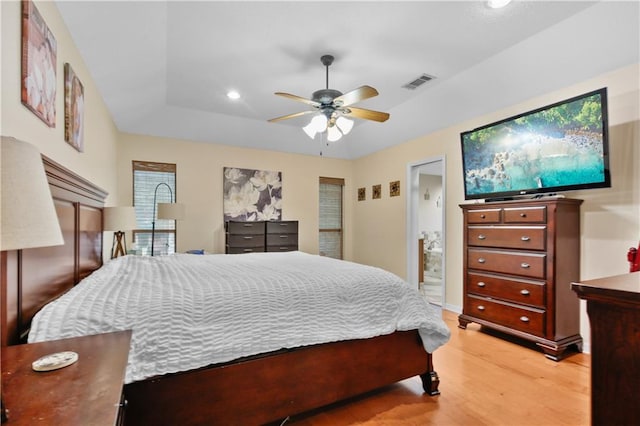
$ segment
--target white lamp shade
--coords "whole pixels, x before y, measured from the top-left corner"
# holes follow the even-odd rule
[[[135,211],[135,207],[108,207],[104,208],[104,231],[123,231],[136,229],[137,225]]]
[[[182,220],[185,215],[185,209],[183,204],[177,203],[157,203],[157,218],[159,219],[178,220]]]
[[[327,140],[331,142],[334,142],[338,140],[342,137],[342,134],[335,124],[334,126],[329,127],[327,131]]]
[[[317,132],[316,131],[312,123],[307,124],[309,125],[303,127],[303,131],[312,139],[314,138]]]
[[[1,193],[0,202],[0,251],[13,250],[60,245],[64,244],[63,238],[54,204],[49,187],[40,153],[36,147],[31,144],[9,137],[2,136],[1,141],[1,182],[0,189]]]
[[[336,124],[343,135],[347,135],[352,129],[354,124],[353,120],[341,116],[336,120]]]
[[[318,133],[323,132],[326,130],[328,121],[326,116],[322,113],[317,115],[311,120],[310,125],[312,125]]]

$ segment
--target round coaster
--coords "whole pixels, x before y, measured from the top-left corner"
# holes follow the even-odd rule
[[[38,359],[32,363],[32,370],[41,372],[50,371],[62,368],[70,365],[74,363],[78,360],[78,355],[76,352],[68,351],[49,354]]]

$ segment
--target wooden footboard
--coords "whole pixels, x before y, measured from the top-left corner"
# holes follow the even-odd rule
[[[432,395],[437,394],[438,379],[432,367],[431,355],[425,352],[417,331],[407,331],[368,339],[339,342],[311,346],[198,370],[159,377],[125,385],[125,397],[127,401],[126,425],[159,424],[201,425],[224,424],[258,425],[277,420],[353,396],[417,375],[422,376],[425,390]]]

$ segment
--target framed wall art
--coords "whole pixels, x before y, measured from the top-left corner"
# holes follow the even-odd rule
[[[223,182],[223,201],[224,221],[232,220],[237,221],[258,221],[281,220],[282,214],[282,177],[280,172],[225,167]]]
[[[64,70],[65,104],[65,140],[79,152],[84,152],[84,94],[84,89],[82,84],[69,63],[64,63]]]
[[[393,181],[389,183],[390,197],[400,196],[400,181]]]
[[[380,184],[376,185],[373,185],[372,190],[372,199],[381,199],[381,193],[382,193]]]
[[[358,188],[358,201],[362,201],[366,200],[366,188],[362,187],[363,188]]]
[[[23,104],[50,127],[55,127],[56,122],[57,62],[57,41],[32,1],[26,0],[22,2],[22,38],[21,83],[21,99]]]

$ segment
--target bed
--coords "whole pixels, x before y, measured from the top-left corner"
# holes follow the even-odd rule
[[[2,344],[18,343],[28,335],[31,341],[133,328],[132,348],[124,393],[127,401],[126,424],[265,424],[420,374],[425,392],[437,395],[439,378],[433,369],[431,352],[448,339],[448,331],[441,320],[431,324],[419,313],[428,305],[413,298],[405,283],[394,282],[392,288],[398,305],[388,309],[354,308],[348,320],[330,313],[327,307],[341,301],[340,309],[346,313],[357,299],[373,298],[379,290],[367,290],[367,285],[341,293],[311,314],[298,312],[298,307],[313,304],[325,290],[326,281],[353,274],[361,265],[343,263],[298,252],[283,256],[277,261],[266,254],[246,255],[178,255],[154,258],[128,256],[101,265],[103,191],[45,158],[45,166],[61,221],[66,244],[58,248],[39,249],[2,253]],[[153,299],[165,290],[174,295],[183,291],[201,275],[205,276],[204,282],[218,281],[216,292],[208,294],[210,283],[192,289],[203,306],[178,306],[174,308]],[[192,320],[182,321],[175,316],[179,310],[205,311],[210,306],[224,315],[213,322],[220,323],[227,317],[226,334],[218,338],[208,335],[203,325]],[[179,331],[167,331],[164,340],[158,330],[150,331],[156,338],[151,345],[135,335],[145,333],[132,317],[149,317],[160,323],[186,322]],[[351,336],[328,330],[305,328],[303,333],[285,330],[287,325],[309,326],[312,318],[330,316],[358,331]],[[112,310],[111,316],[99,314],[82,326],[70,319],[69,308],[80,308],[77,317],[88,317],[100,286],[106,290],[108,303],[97,311]],[[147,295],[138,307],[123,306],[113,294],[132,291]],[[289,293],[298,292],[296,309],[291,309],[291,300],[261,292],[269,282]],[[359,327],[387,314],[393,318],[394,326],[384,325],[377,331]],[[250,318],[274,320],[269,315],[283,319],[275,333],[259,322],[242,322]],[[250,303],[266,298],[268,307],[283,303],[282,309],[250,315],[260,310]],[[203,351],[206,358],[195,361],[186,347],[193,342]],[[133,365],[138,356],[143,361],[155,353],[170,353],[168,358]],[[262,277],[260,283],[247,283],[244,269]],[[229,302],[216,297],[222,291],[241,303],[230,308]],[[145,271],[163,271],[155,275],[139,277],[135,271],[142,263]],[[192,274],[185,283],[175,284],[174,274]],[[372,277],[387,273],[376,268],[364,267]],[[236,352],[237,348],[245,348],[252,339],[259,345],[245,352]],[[141,306],[154,306],[151,314],[137,315]],[[240,336],[240,343],[228,344],[230,334]],[[66,304],[68,308],[56,319],[54,312]],[[316,281],[323,269],[335,272]],[[212,279],[211,266],[224,279]],[[133,276],[133,282],[121,284],[126,276]],[[283,271],[283,264],[293,265],[293,270]],[[305,287],[299,284],[305,274],[308,279]],[[240,311],[240,316],[230,319],[232,311]],[[348,280],[343,286],[347,291],[353,285]],[[301,335],[302,341],[292,341],[295,334]],[[23,273],[38,270],[37,277]],[[110,277],[117,277],[116,283],[108,283]]]

